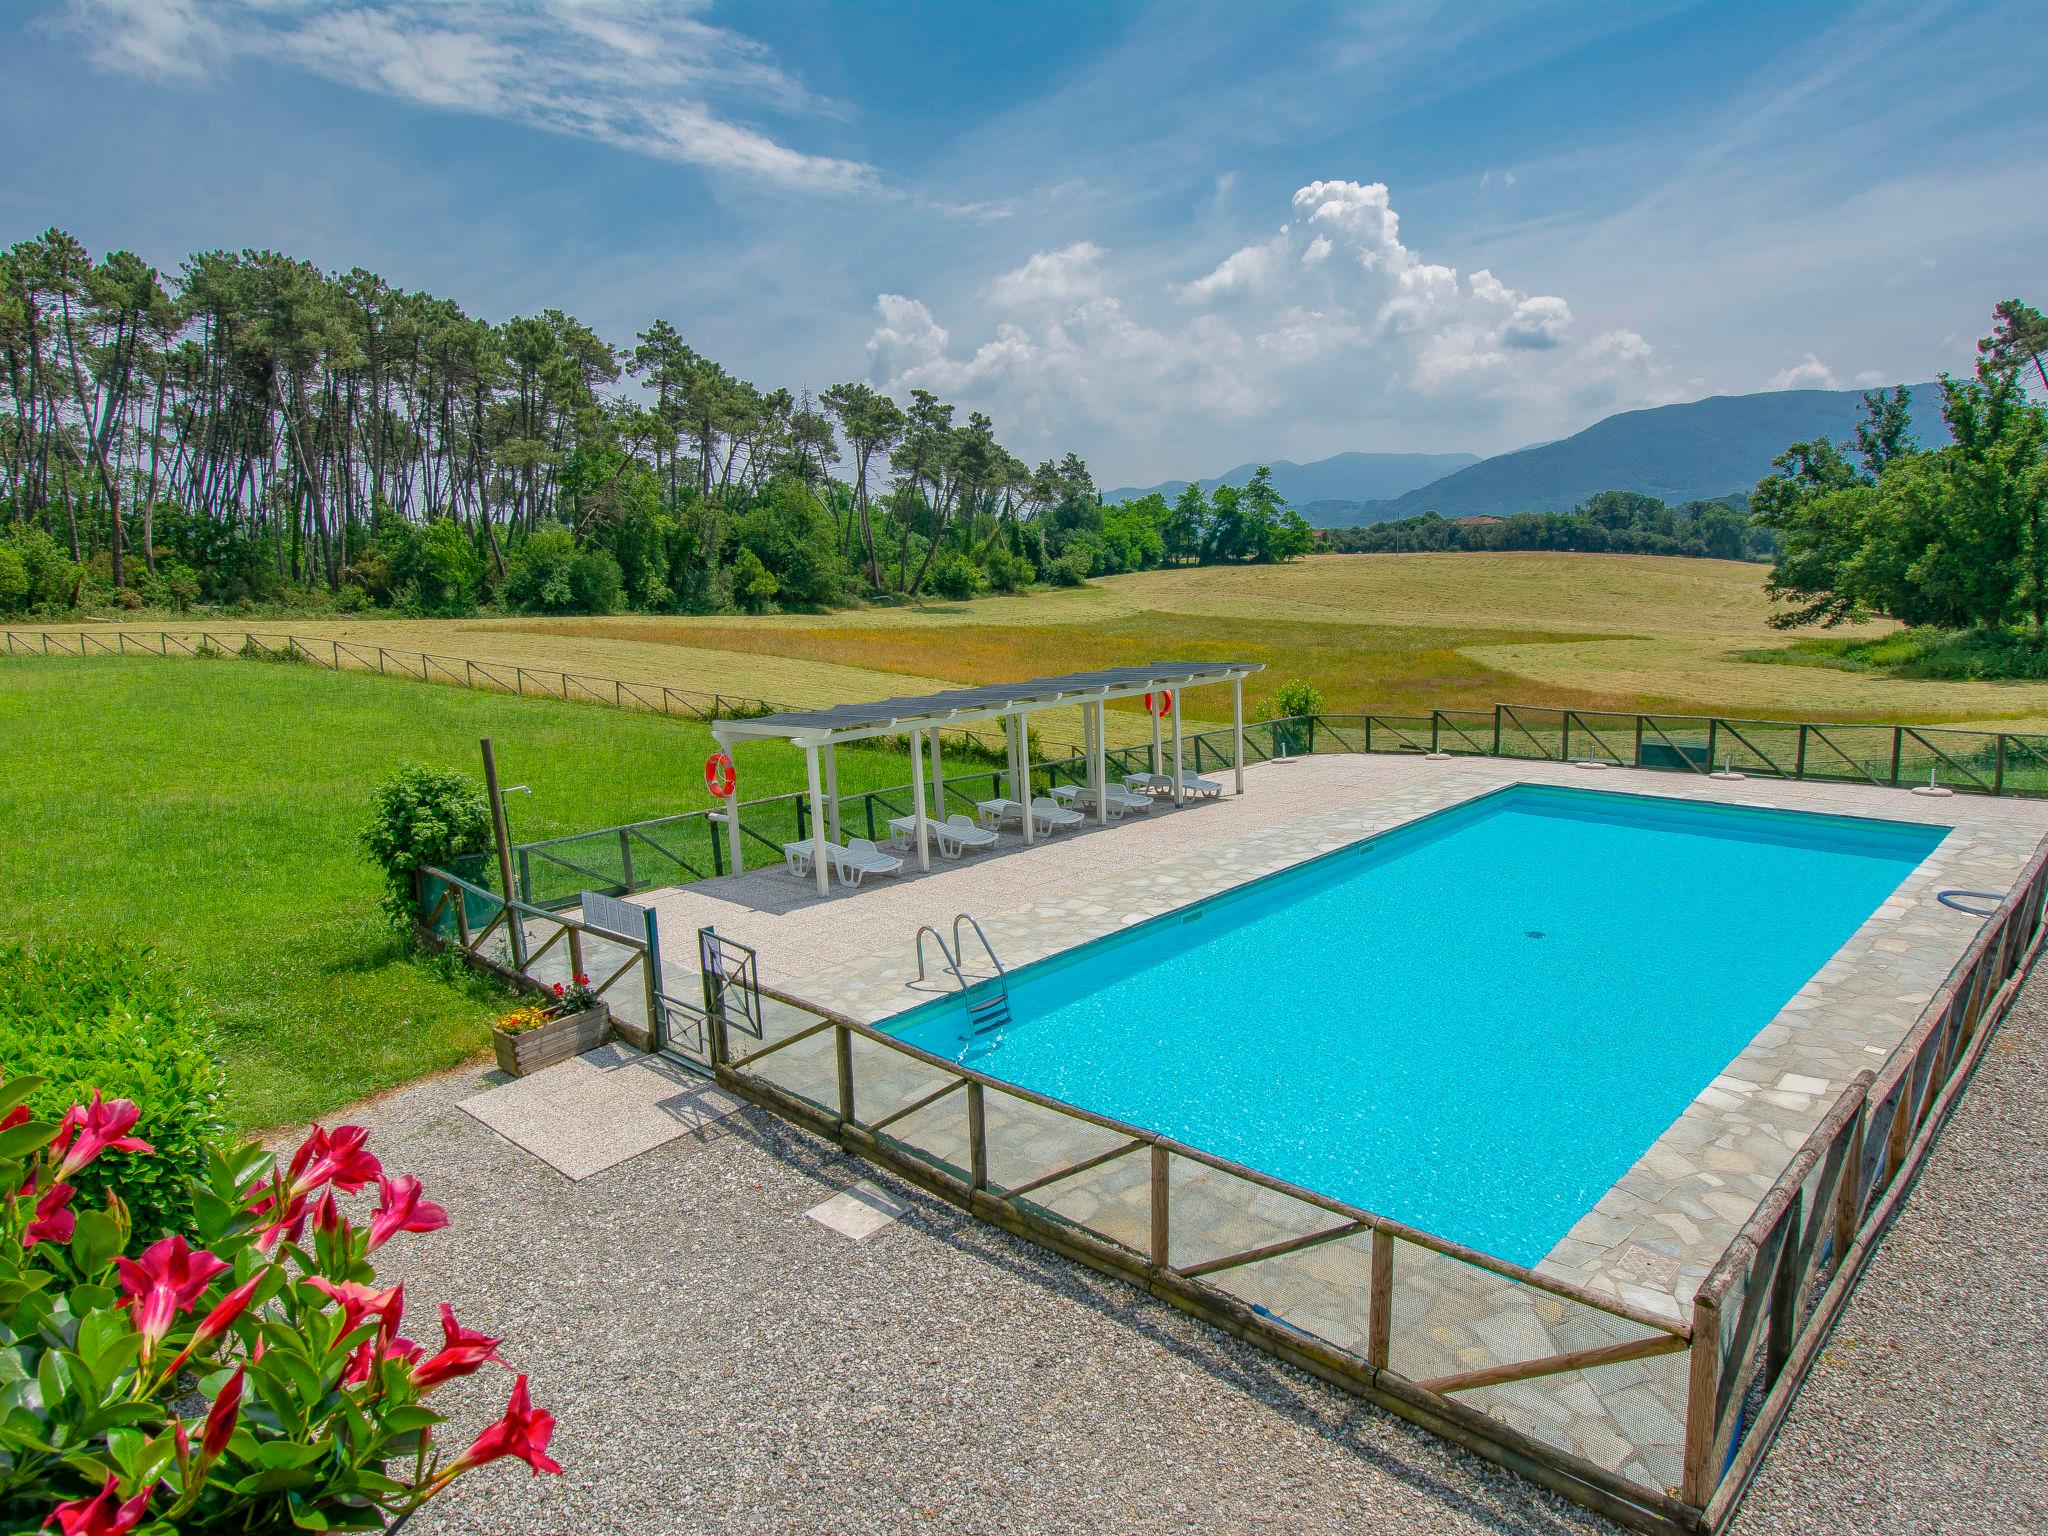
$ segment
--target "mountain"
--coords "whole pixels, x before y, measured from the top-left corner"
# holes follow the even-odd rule
[[[1435,511],[1446,517],[1568,510],[1601,490],[1625,490],[1656,496],[1672,504],[1749,491],[1790,443],[1825,436],[1842,441],[1851,438],[1861,411],[1861,391],[1796,390],[1721,397],[1613,415],[1569,437],[1486,459],[1402,494],[1359,508],[1361,523],[1388,521]],[[1915,436],[1923,447],[1941,446],[1949,440],[1940,412],[1940,387],[1928,382],[1910,387]]]
[[[1436,454],[1349,452],[1302,465],[1279,459],[1267,461],[1276,491],[1314,523],[1321,520],[1307,511],[1311,503],[1339,504],[1326,510],[1343,521],[1364,504],[1395,498],[1456,471],[1480,463],[1478,456],[1464,453]],[[1118,489],[1104,493],[1105,502],[1129,501],[1156,491],[1171,502],[1189,482],[1169,481],[1154,486]],[[1260,464],[1246,462],[1215,478],[1198,482],[1206,493],[1223,484],[1241,487],[1249,481]]]

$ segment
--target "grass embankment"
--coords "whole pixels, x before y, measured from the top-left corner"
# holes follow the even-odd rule
[[[462,969],[418,958],[377,912],[378,879],[355,842],[374,785],[406,761],[479,772],[478,737],[493,736],[505,779],[534,789],[508,801],[514,838],[522,841],[709,805],[700,770],[711,744],[707,728],[628,711],[524,699],[284,664],[99,658],[0,659],[0,736],[9,742],[8,772],[0,782],[0,825],[8,829],[9,892],[0,937],[20,939],[87,933],[148,944],[173,963],[220,1028],[233,1118],[248,1128],[293,1122],[461,1061],[481,1049],[505,994]],[[769,744],[742,752],[739,770],[750,797],[801,787],[801,757]],[[841,786],[849,792],[907,778],[901,756],[842,753]]]
[[[1247,688],[1254,704],[1285,679],[1314,682],[1334,709],[1403,712],[1515,702],[1629,710],[1917,723],[2020,722],[2048,717],[2048,683],[1925,680],[1874,670],[1766,665],[1799,639],[1770,629],[1764,567],[1737,562],[1564,553],[1319,556],[1277,567],[1172,569],[1097,580],[1082,588],[905,608],[755,617],[450,620],[312,619],[251,627],[342,638],[814,705],[1138,659],[1246,657],[1268,666]],[[1208,689],[1187,699],[1191,720],[1227,718],[1227,693]],[[1079,721],[1051,716],[1040,727],[1046,739],[1079,740]],[[1146,727],[1133,709],[1112,721],[1115,739],[1136,739]],[[1848,634],[1854,643],[1882,640],[1894,626],[1870,624]]]
[[[2048,642],[2037,636],[2015,631],[1900,630],[1877,638],[1829,636],[1801,638],[1784,647],[1748,653],[1745,659],[1899,678],[2013,682],[2037,682],[2048,677]]]

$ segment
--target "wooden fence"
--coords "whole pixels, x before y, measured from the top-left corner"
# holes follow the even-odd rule
[[[1688,1349],[1688,1325],[1252,1169],[1154,1132],[1079,1108],[918,1049],[859,1020],[755,981],[752,951],[704,932],[699,944],[718,943],[717,955],[700,955],[705,983],[702,1009],[664,998],[663,1039],[687,1033],[718,1083],[862,1156],[1003,1229],[1145,1289],[1311,1373],[1351,1390],[1617,1520],[1652,1533],[1697,1530],[1696,1514],[1675,1498],[1522,1432],[1461,1398],[1480,1389],[1617,1366]],[[1423,1342],[1401,1323],[1394,1296],[1408,1265],[1429,1265],[1440,1285],[1470,1274],[1481,1287],[1510,1289],[1604,1325],[1603,1342],[1555,1354],[1415,1379],[1398,1368],[1399,1358]],[[1363,1245],[1362,1348],[1347,1347],[1282,1318],[1229,1287],[1247,1268],[1346,1241]],[[1233,1182],[1259,1197],[1275,1234],[1253,1246],[1217,1251],[1203,1224],[1176,1221],[1176,1180],[1190,1167]],[[1056,1211],[1050,1203],[1062,1187],[1120,1164],[1135,1167],[1125,1221]],[[1020,1112],[1057,1121],[1076,1138],[1108,1143],[1049,1167],[1034,1163]],[[734,1036],[762,1032],[763,998],[790,1028],[735,1055]],[[899,1067],[895,1092],[873,1104],[874,1080]]]
[[[672,1021],[690,1027],[704,1064],[723,1085],[1016,1235],[1136,1284],[1305,1370],[1355,1392],[1630,1527],[1651,1532],[1716,1532],[1726,1526],[1847,1298],[2042,943],[2048,847],[2043,847],[1978,935],[1906,1039],[1877,1072],[1863,1072],[1831,1107],[1702,1284],[1683,1323],[1534,1271],[923,1051],[850,1016],[759,983],[751,950],[700,933],[703,1008],[662,999],[657,1041]],[[1459,1400],[1477,1390],[1682,1352],[1686,1359],[1682,1477],[1676,1488],[1649,1488]],[[1402,1322],[1393,1301],[1399,1269],[1423,1254],[1629,1329],[1567,1352],[1418,1378],[1399,1370]],[[1227,1276],[1273,1259],[1348,1240],[1370,1246],[1361,1349],[1331,1341],[1231,1292]],[[1190,1164],[1329,1218],[1328,1223],[1234,1251],[1186,1254],[1174,1216],[1174,1174]],[[1109,1145],[1051,1167],[1020,1165],[996,1179],[997,1103],[1015,1104],[1109,1139]],[[1081,1217],[1047,1207],[1047,1192],[1127,1158],[1143,1166],[1143,1222]],[[920,1078],[907,1096],[902,1071],[882,1103],[868,1103],[879,1057]],[[830,1069],[813,1059],[771,1078],[770,1061],[791,1062],[793,1046],[830,1039]],[[762,1024],[764,997],[795,1025],[771,1039]],[[733,1026],[762,1042],[734,1054]],[[957,1100],[959,1116],[927,1114]]]
[[[1714,1530],[1724,1524],[1747,1488],[1827,1334],[2032,963],[2043,939],[2043,902],[2048,893],[2048,848],[2036,853],[2005,902],[1986,923],[1907,1038],[1878,1071],[1859,1074],[1826,1114],[1695,1295],[1683,1496]]]
[[[3,632],[5,654],[220,657],[309,663],[336,671],[363,671],[473,689],[637,709],[701,721],[752,717],[774,712],[777,706],[751,696],[693,691],[495,661],[487,662],[330,638],[212,629],[180,631],[7,631]]]

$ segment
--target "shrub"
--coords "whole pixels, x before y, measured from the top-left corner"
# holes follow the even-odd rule
[[[382,905],[393,924],[406,929],[417,918],[417,872],[432,865],[456,873],[451,866],[464,856],[482,853],[491,846],[492,826],[489,805],[481,786],[464,774],[410,766],[399,771],[374,793],[372,816],[361,832],[361,843],[387,879]]]
[[[1260,704],[1257,719],[1290,718],[1323,713],[1325,705],[1324,697],[1313,685],[1299,680],[1292,680],[1280,685],[1271,696]]]
[[[32,1117],[41,1084],[23,1076],[0,1083],[0,1184],[19,1195],[0,1204],[0,1326],[8,1342],[0,1379],[0,1517],[13,1532],[56,1526],[73,1536],[392,1528],[464,1474],[495,1459],[519,1458],[537,1473],[562,1470],[547,1452],[555,1421],[530,1405],[525,1376],[516,1378],[504,1416],[451,1458],[431,1438],[444,1417],[425,1401],[438,1385],[497,1364],[500,1340],[465,1327],[443,1305],[438,1349],[403,1338],[404,1287],[377,1290],[373,1256],[389,1241],[447,1226],[447,1211],[423,1197],[418,1179],[387,1176],[361,1127],[315,1128],[281,1170],[260,1144],[213,1143],[189,1170],[139,1136],[140,1107],[124,1100],[70,1103],[56,1123]],[[79,1199],[80,1182],[118,1152],[186,1178],[194,1236],[166,1236],[129,1258],[128,1183],[117,1181],[101,1207]],[[375,1185],[374,1211],[349,1200]]]
[[[777,580],[751,548],[742,549],[730,568],[731,591],[734,604],[748,613],[764,613],[773,603],[780,588]]]
[[[980,582],[980,573],[972,562],[958,553],[950,553],[936,561],[929,578],[929,586],[938,596],[957,601],[971,599],[977,592]]]
[[[1077,587],[1085,583],[1092,568],[1090,553],[1084,548],[1075,548],[1051,563],[1046,572],[1047,579],[1052,585],[1062,587]]]
[[[1010,593],[1022,590],[1030,585],[1034,578],[1034,568],[1028,559],[999,544],[988,551],[983,563],[989,587],[997,593]]]
[[[151,606],[182,612],[187,611],[201,596],[201,585],[196,572],[183,562],[169,557],[159,557],[154,572],[145,571],[141,583],[141,597]]]
[[[0,947],[0,1062],[40,1080],[27,1102],[37,1118],[55,1120],[70,1103],[99,1095],[132,1101],[140,1110],[136,1132],[158,1150],[155,1159],[113,1152],[72,1177],[84,1203],[103,1206],[108,1189],[120,1187],[138,1242],[193,1230],[190,1197],[182,1170],[202,1166],[206,1146],[222,1134],[221,1083],[209,1029],[187,1002],[170,972],[141,950],[89,940],[50,945]]]
[[[31,588],[27,567],[20,553],[12,547],[0,544],[0,616],[15,616],[25,611],[29,605]]]
[[[618,562],[606,551],[592,547],[579,548],[569,528],[550,524],[535,531],[525,539],[511,557],[504,594],[507,605],[522,612],[604,614],[616,609],[621,598],[623,578]]]

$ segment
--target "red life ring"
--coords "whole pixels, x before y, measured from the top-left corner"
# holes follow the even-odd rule
[[[1163,717],[1173,712],[1174,703],[1172,691],[1162,691],[1157,693],[1148,692],[1145,696],[1145,703],[1149,713]]]
[[[717,751],[707,757],[704,767],[705,783],[710,793],[716,798],[722,800],[732,796],[736,781],[735,767],[731,758],[725,751]]]

